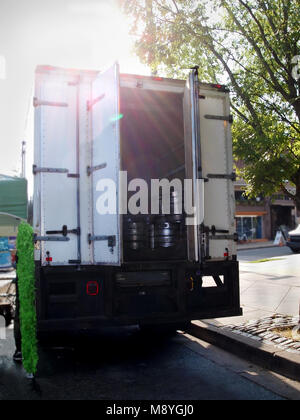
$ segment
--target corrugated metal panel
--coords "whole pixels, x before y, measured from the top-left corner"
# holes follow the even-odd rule
[[[13,177],[9,177],[4,175],[0,175],[0,213],[6,213],[23,219],[27,219],[27,180],[21,178]]]

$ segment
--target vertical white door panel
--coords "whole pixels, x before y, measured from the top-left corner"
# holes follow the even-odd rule
[[[36,115],[38,122],[36,129],[36,142],[41,143],[36,148],[35,163],[38,168],[64,170],[69,173],[54,173],[38,172],[36,182],[39,190],[37,194],[40,201],[40,214],[41,218],[40,227],[34,226],[42,237],[52,236],[46,232],[53,231],[61,231],[65,224],[69,230],[77,229],[78,225],[77,214],[77,180],[68,176],[68,174],[76,174],[76,145],[77,121],[76,117],[77,109],[77,88],[62,77],[62,80],[56,81],[47,80],[43,82],[42,86],[38,91]],[[52,260],[52,265],[68,265],[69,261],[78,259],[78,238],[76,234],[69,234],[67,242],[41,241],[41,257],[43,265],[47,264],[46,259],[48,251]]]
[[[92,97],[90,103],[92,117],[92,176],[93,212],[93,240],[92,240],[94,263],[96,264],[121,265],[121,248],[120,244],[121,236],[121,227],[119,211],[119,181],[120,159],[120,126],[119,121],[121,117],[119,113],[119,67],[117,64],[106,72],[99,75],[92,85]],[[109,204],[106,199],[103,201],[105,190],[101,190],[103,183],[111,185],[110,191]],[[109,209],[110,214],[105,214],[100,210],[107,205]],[[108,243],[113,240],[113,247]]]
[[[80,216],[81,238],[81,253],[82,265],[89,265],[93,264],[93,250],[87,239],[93,228],[93,214],[92,210],[93,206],[92,193],[92,179],[88,174],[86,169],[92,165],[92,147],[91,124],[91,113],[87,106],[87,101],[92,97],[92,84],[93,76],[88,73],[81,73],[81,80],[79,90],[79,130],[80,144],[79,148],[80,164]]]
[[[230,113],[229,98],[228,93],[201,90],[200,109],[201,147],[203,177],[206,178],[210,175],[232,175],[233,169],[231,128],[228,121],[209,119],[205,116],[229,117]],[[205,185],[205,210],[204,225],[210,227],[214,226],[219,230],[228,231],[231,236],[235,233],[234,221],[235,214],[234,203],[234,186],[232,180],[226,179],[217,179],[211,178]],[[228,247],[230,256],[235,253],[235,246],[233,240],[210,240],[210,256],[214,259],[224,258],[224,254]]]

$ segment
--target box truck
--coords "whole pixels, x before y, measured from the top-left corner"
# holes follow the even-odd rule
[[[35,99],[34,210],[35,252],[38,328],[40,332],[96,329],[103,326],[135,325],[177,328],[191,320],[241,315],[239,292],[239,272],[236,250],[234,182],[229,91],[225,86],[201,83],[198,79],[198,68],[193,68],[187,81],[120,74],[118,63],[104,72],[69,70],[40,65],[36,71]]]

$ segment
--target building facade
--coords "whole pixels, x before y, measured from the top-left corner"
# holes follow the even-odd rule
[[[296,227],[297,215],[295,204],[291,198],[283,194],[278,194],[271,197],[266,197],[260,196],[254,199],[248,199],[244,193],[246,186],[245,181],[239,180],[235,183],[236,213],[236,224],[240,242],[258,242],[274,240],[278,230],[283,227],[287,230],[291,230]]]

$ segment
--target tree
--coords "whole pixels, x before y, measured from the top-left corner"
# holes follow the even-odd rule
[[[190,67],[196,64],[200,64],[200,76],[203,81],[216,83],[221,81],[230,85],[232,92],[232,107],[235,114],[235,122],[233,127],[235,156],[246,164],[240,173],[249,185],[248,193],[253,196],[262,193],[270,195],[281,190],[295,201],[300,212],[300,72],[296,62],[300,61],[299,0],[120,0],[125,11],[133,17],[132,32],[137,37],[136,50],[142,61],[150,66],[154,73],[161,72],[172,77],[182,77]]]

